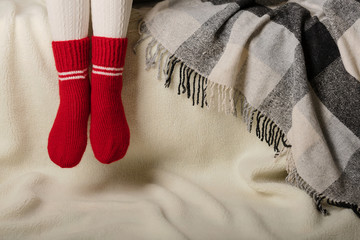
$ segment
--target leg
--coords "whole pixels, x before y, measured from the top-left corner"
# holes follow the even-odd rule
[[[132,0],[91,0],[92,17],[94,34],[92,41],[92,60],[93,66],[91,83],[92,87],[91,96],[91,117],[90,138],[93,150],[96,157],[100,162],[108,164],[124,157],[127,151],[129,145],[130,133],[125,114],[121,98],[122,84],[123,79],[122,75],[125,59],[127,44],[127,40],[126,36],[131,9],[132,4]]]
[[[85,150],[87,142],[87,126],[90,109],[90,87],[87,68],[89,64],[90,41],[88,37],[88,32],[90,8],[89,0],[47,0],[47,5],[49,22],[53,39],[52,45],[55,62],[59,77],[59,83],[60,103],[55,120],[48,139],[48,152],[52,161],[61,167],[68,168],[76,166],[80,161]]]
[[[132,4],[133,0],[91,0],[91,7],[92,21],[94,36],[110,38],[126,38]]]

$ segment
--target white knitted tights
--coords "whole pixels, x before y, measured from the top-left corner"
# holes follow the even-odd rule
[[[49,22],[51,30],[52,37],[54,41],[62,41],[80,39],[88,36],[90,9],[90,0],[46,0],[48,13]],[[126,37],[127,29],[131,11],[132,0],[91,0],[91,9],[93,29],[94,35],[103,37],[120,38]]]
[[[114,38],[122,38],[126,37],[128,27],[132,4],[133,0],[91,0],[91,8],[92,20],[94,35],[97,36],[107,37]]]

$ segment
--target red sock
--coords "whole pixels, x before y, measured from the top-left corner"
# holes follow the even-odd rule
[[[127,121],[125,115],[121,97],[121,93],[123,84],[123,79],[122,75],[127,46],[127,38],[112,38],[98,37],[94,36],[92,39],[92,61],[93,65],[91,81],[91,118],[90,137],[91,143],[95,157],[101,162],[107,164],[111,163],[124,157],[128,149],[130,137],[130,133]]]
[[[87,68],[89,64],[89,58],[90,42],[88,37],[83,39],[67,41],[57,41],[52,43],[53,50],[56,66],[59,73],[59,83],[60,103],[54,124],[49,135],[48,144],[48,152],[51,159],[54,163],[64,168],[70,168],[76,166],[80,161],[86,148],[87,140],[87,126],[90,108],[90,87]]]

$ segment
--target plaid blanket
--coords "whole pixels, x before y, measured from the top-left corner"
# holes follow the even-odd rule
[[[146,17],[140,27],[142,37],[139,42],[151,37],[146,54],[147,67],[159,67],[159,78],[164,78],[166,88],[171,85],[174,73],[181,75],[177,88],[178,94],[185,94],[195,104],[208,107],[217,106],[219,110],[241,116],[247,124],[249,131],[255,131],[260,140],[264,141],[274,148],[276,155],[286,154],[288,166],[288,182],[304,190],[314,199],[317,209],[324,214],[329,214],[323,205],[327,204],[352,209],[360,218],[360,26],[360,0],[318,0],[314,1],[280,0],[167,0],[157,4]]]

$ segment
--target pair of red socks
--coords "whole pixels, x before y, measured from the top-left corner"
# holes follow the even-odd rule
[[[63,168],[70,168],[76,166],[80,161],[86,148],[88,119],[91,111],[90,140],[95,157],[104,164],[108,164],[123,158],[127,151],[129,145],[130,133],[121,98],[123,80],[122,76],[127,46],[127,38],[109,38],[92,36],[92,61],[91,86],[88,73],[90,46],[90,38],[66,41],[54,41],[52,45],[56,66],[59,76],[60,105],[48,140],[48,153],[53,162]]]

